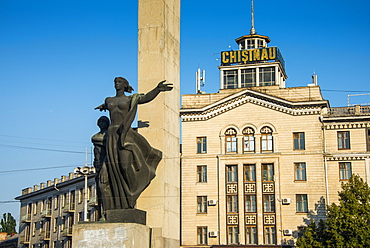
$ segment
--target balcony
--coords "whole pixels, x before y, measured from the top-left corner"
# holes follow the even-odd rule
[[[40,233],[39,236],[39,240],[41,241],[46,240],[50,240],[50,231],[44,231]]]
[[[64,212],[74,212],[75,210],[75,205],[73,204],[66,204],[65,206],[64,204],[63,211]]]
[[[88,201],[88,205],[91,206],[97,206],[98,204],[97,197],[96,196],[92,196]]]
[[[370,106],[365,106],[357,105],[355,106],[343,107],[329,108],[328,111],[327,117],[354,116],[369,116],[370,114]]]
[[[21,235],[19,238],[19,243],[22,244],[29,244],[29,236],[27,235]]]
[[[51,209],[45,209],[47,210],[43,210],[41,213],[41,217],[44,218],[50,218],[52,214],[52,213]]]
[[[23,215],[21,218],[21,222],[23,223],[27,222],[31,222],[31,214],[25,214],[27,215]]]
[[[67,227],[63,229],[61,233],[61,236],[65,237],[68,236],[72,236],[72,229],[73,231],[72,227]]]

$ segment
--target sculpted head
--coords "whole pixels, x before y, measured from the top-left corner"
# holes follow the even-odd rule
[[[123,89],[125,93],[126,92],[131,93],[134,89],[130,86],[128,80],[122,77],[116,77],[114,80],[115,86],[116,90]]]
[[[98,119],[97,124],[99,127],[100,128],[103,130],[105,130],[109,127],[110,123],[110,122],[109,118],[105,116],[102,116]]]

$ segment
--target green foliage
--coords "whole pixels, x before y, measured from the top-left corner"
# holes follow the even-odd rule
[[[16,225],[16,221],[10,213],[5,213],[4,212],[3,217],[0,222],[0,232],[5,232],[9,234],[14,233],[16,233],[15,229]]]
[[[310,225],[306,229],[304,236],[297,240],[297,246],[306,248],[315,247],[331,247],[335,248],[342,247],[370,247],[370,189],[367,183],[358,176],[354,174],[347,184],[342,184],[342,190],[339,194],[339,204],[333,204],[327,207],[326,221],[321,221],[317,224],[312,220]]]

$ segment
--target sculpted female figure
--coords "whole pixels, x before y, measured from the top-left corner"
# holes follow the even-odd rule
[[[111,124],[108,129],[106,136],[106,158],[100,171],[99,177],[105,187],[102,193],[105,197],[102,197],[104,211],[115,209],[131,209],[135,207],[136,201],[139,196],[155,176],[155,170],[162,157],[161,151],[151,147],[145,138],[131,128],[131,125],[135,117],[137,109],[137,105],[149,102],[155,98],[161,91],[169,91],[173,89],[172,84],[166,84],[165,81],[160,82],[156,88],[146,94],[134,94],[126,97],[125,92],[131,93],[133,89],[125,78],[119,77],[114,79],[114,84],[116,91],[116,96],[106,98],[105,103],[94,109],[108,110],[110,115]]]

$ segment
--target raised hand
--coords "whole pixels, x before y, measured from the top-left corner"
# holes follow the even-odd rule
[[[166,83],[165,84],[166,80],[161,81],[158,85],[157,88],[160,91],[171,91],[173,88],[173,84],[171,83]]]

